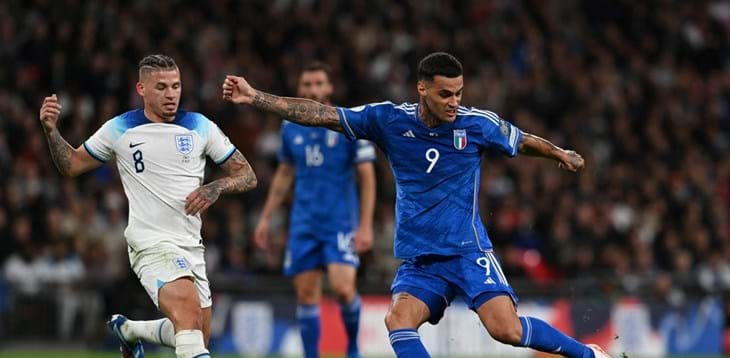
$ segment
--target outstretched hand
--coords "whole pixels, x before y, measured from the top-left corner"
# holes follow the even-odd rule
[[[574,151],[570,150],[564,150],[561,158],[559,164],[559,168],[567,170],[571,172],[576,172],[584,168],[585,164],[585,160],[583,159],[581,155]]]
[[[223,99],[238,104],[251,104],[253,101],[256,94],[256,90],[248,84],[248,83],[243,77],[227,75],[222,86],[223,94]]]

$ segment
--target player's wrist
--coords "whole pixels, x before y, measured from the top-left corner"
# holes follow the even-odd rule
[[[42,128],[44,131],[46,135],[48,135],[57,130],[57,128],[55,125],[51,125],[43,123],[42,124]]]

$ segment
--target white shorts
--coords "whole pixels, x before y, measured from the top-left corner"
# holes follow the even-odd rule
[[[181,247],[166,243],[161,243],[153,247],[138,252],[128,248],[130,265],[155,305],[159,308],[158,293],[159,289],[167,283],[183,277],[189,277],[193,279],[199,297],[201,308],[212,307],[211,293],[207,276],[204,255],[204,249],[203,245],[196,247]]]

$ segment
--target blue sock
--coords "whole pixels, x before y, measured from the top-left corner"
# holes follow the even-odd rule
[[[573,358],[595,358],[592,350],[583,344],[557,330],[545,322],[539,319],[530,317],[520,317],[523,332],[519,346],[524,347],[529,347],[539,351],[558,354]]]
[[[306,305],[298,304],[296,315],[298,320],[304,351],[304,358],[318,358],[318,346],[320,335],[320,310],[318,305]]]
[[[389,333],[390,342],[396,354],[396,358],[428,358],[430,357],[428,353],[420,340],[420,337],[416,329],[397,329],[399,330],[394,330]]]
[[[358,358],[359,356],[358,344],[357,339],[358,339],[359,323],[361,307],[361,299],[358,294],[350,303],[340,305],[342,318],[346,331],[348,339],[347,354],[347,358]]]

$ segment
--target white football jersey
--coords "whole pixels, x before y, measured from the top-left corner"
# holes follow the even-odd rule
[[[184,247],[201,245],[201,215],[187,216],[184,211],[186,197],[203,184],[206,155],[219,165],[231,157],[236,149],[222,132],[217,125],[201,114],[193,112],[178,111],[174,121],[166,123],[150,122],[141,108],[117,116],[108,121],[83,144],[89,154],[104,163],[115,155],[124,189],[129,202],[129,219],[125,234],[129,246],[135,250],[142,250],[163,241]]]

